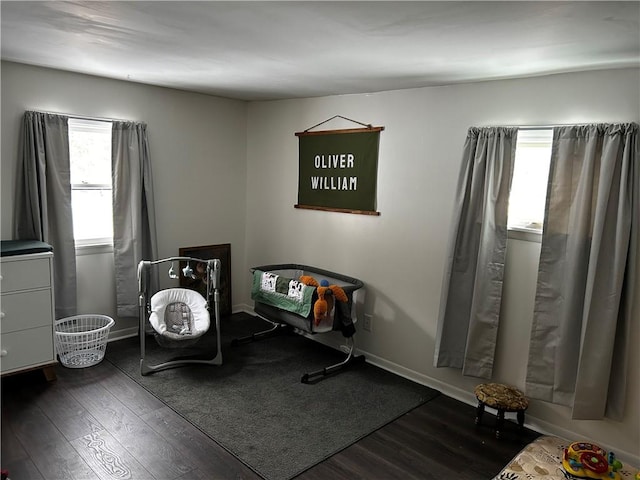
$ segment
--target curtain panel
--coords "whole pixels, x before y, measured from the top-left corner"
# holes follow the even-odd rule
[[[114,240],[114,255],[116,284],[117,314],[122,317],[135,317],[139,316],[137,267],[140,260],[157,259],[157,244],[154,201],[151,166],[146,127],[145,123],[114,121],[112,129],[112,161]],[[151,290],[157,290],[159,282],[156,271],[149,283]]]
[[[627,374],[627,353],[632,347],[628,333],[632,321],[631,314],[633,294],[637,277],[638,222],[640,218],[638,124],[611,124],[559,127],[554,129],[550,171],[526,382],[526,390],[529,397],[571,406],[573,419],[621,418],[624,407],[625,381]]]
[[[52,245],[54,252],[54,276],[55,314],[57,319],[75,315],[77,311],[76,264],[71,201],[68,126],[68,117],[60,115],[38,112],[28,111],[24,113],[20,142],[19,165],[17,174],[16,205],[14,226],[16,239],[35,239]]]
[[[513,170],[517,133],[518,128],[502,127],[480,128],[469,128],[465,143],[454,211],[454,222],[445,269],[437,330],[434,366],[461,368],[462,374],[491,379],[499,321],[507,240],[507,222],[508,200]]]

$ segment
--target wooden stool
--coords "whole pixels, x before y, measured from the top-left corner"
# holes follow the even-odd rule
[[[520,428],[524,426],[525,411],[528,407],[528,400],[521,391],[514,387],[496,383],[478,384],[474,392],[478,401],[475,423],[479,426],[486,406],[497,410],[497,419],[495,429],[496,438],[500,438],[500,432],[503,426],[505,412],[516,412],[517,416],[517,421]]]

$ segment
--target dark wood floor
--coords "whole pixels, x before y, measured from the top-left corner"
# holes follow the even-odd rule
[[[48,383],[39,371],[2,378],[2,469],[9,470],[11,480],[53,480],[130,479],[168,480],[261,479],[258,475],[105,360],[95,367],[74,370],[56,367],[58,380]],[[435,399],[405,415],[298,476],[296,480],[337,479],[440,479],[473,480],[491,479],[519,451],[538,435],[528,430],[518,432],[516,424],[508,423],[501,440],[495,440],[490,427],[474,426],[475,408],[441,395]],[[486,413],[487,423],[494,418]]]

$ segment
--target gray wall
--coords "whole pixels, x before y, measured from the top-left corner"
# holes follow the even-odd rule
[[[233,308],[251,310],[249,266],[275,262],[305,263],[357,277],[365,281],[367,292],[363,313],[373,314],[373,332],[358,331],[357,344],[370,361],[407,377],[432,386],[466,402],[473,403],[472,390],[478,379],[463,377],[456,370],[432,368],[435,331],[454,192],[464,140],[469,126],[496,125],[543,125],[567,123],[640,121],[639,70],[618,70],[322,98],[249,103],[2,62],[2,90],[1,239],[11,239],[18,135],[21,115],[26,108],[103,117],[125,118],[147,122],[154,168],[160,256],[176,255],[180,246],[232,243]],[[376,217],[293,209],[297,199],[297,132],[337,115],[386,127],[381,135],[377,202],[381,216]],[[499,338],[495,379],[523,387],[539,244],[513,239],[509,241],[502,325]],[[640,464],[640,353],[633,352],[627,413],[624,422],[570,420],[569,409],[535,401],[526,417],[533,427],[570,438],[589,438]],[[89,252],[78,259],[80,310],[115,315],[111,253]],[[136,330],[130,320],[117,319],[121,333]],[[322,342],[338,345],[340,334],[318,336]],[[348,128],[354,125],[335,121],[323,127]],[[636,345],[640,339],[640,324],[632,333]],[[640,318],[639,291],[636,297],[636,316]]]
[[[28,109],[50,111],[71,114],[143,121],[147,123],[153,167],[159,251],[161,257],[178,255],[178,248],[231,242],[232,264],[237,274],[232,274],[232,292],[241,290],[245,245],[244,241],[247,104],[243,102],[175,90],[27,66],[2,61],[2,116],[1,239],[12,239],[12,230],[17,146],[22,115]],[[101,313],[113,316],[117,321],[116,328],[128,332],[136,328],[133,319],[118,319],[116,313],[112,253],[91,249],[78,256],[78,291],[79,313]]]
[[[434,342],[453,201],[466,133],[469,126],[508,125],[546,125],[570,123],[638,121],[640,116],[639,73],[636,69],[549,76],[526,79],[296,100],[250,103],[247,158],[247,259],[249,265],[286,262],[314,265],[363,279],[367,289],[364,312],[373,315],[373,332],[358,331],[357,343],[371,361],[471,403],[477,378],[462,377],[457,370],[433,368]],[[381,134],[377,198],[380,217],[293,209],[297,199],[297,138],[293,134],[336,115],[386,128]],[[509,245],[495,379],[524,387],[539,244],[511,239]],[[627,414],[624,423],[571,421],[569,409],[533,401],[526,418],[539,429],[564,434],[569,438],[585,436],[637,456],[639,451],[640,361],[637,349],[633,354]],[[358,125],[334,120],[321,128],[352,128]],[[243,298],[248,298],[249,282],[245,282]],[[638,339],[640,325],[636,324],[633,338]],[[636,311],[640,317],[637,294]]]

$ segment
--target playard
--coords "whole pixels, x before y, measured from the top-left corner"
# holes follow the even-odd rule
[[[258,317],[270,324],[270,328],[247,337],[235,340],[234,344],[258,339],[275,333],[284,328],[291,328],[300,333],[312,335],[334,331],[340,331],[347,342],[347,356],[344,361],[318,371],[304,374],[301,381],[308,384],[313,379],[321,378],[344,368],[356,360],[360,361],[365,360],[363,356],[354,356],[355,343],[353,339],[358,312],[358,308],[364,301],[364,285],[362,281],[352,277],[306,265],[290,264],[257,266],[252,269],[253,277],[251,296],[255,303],[254,310]]]

